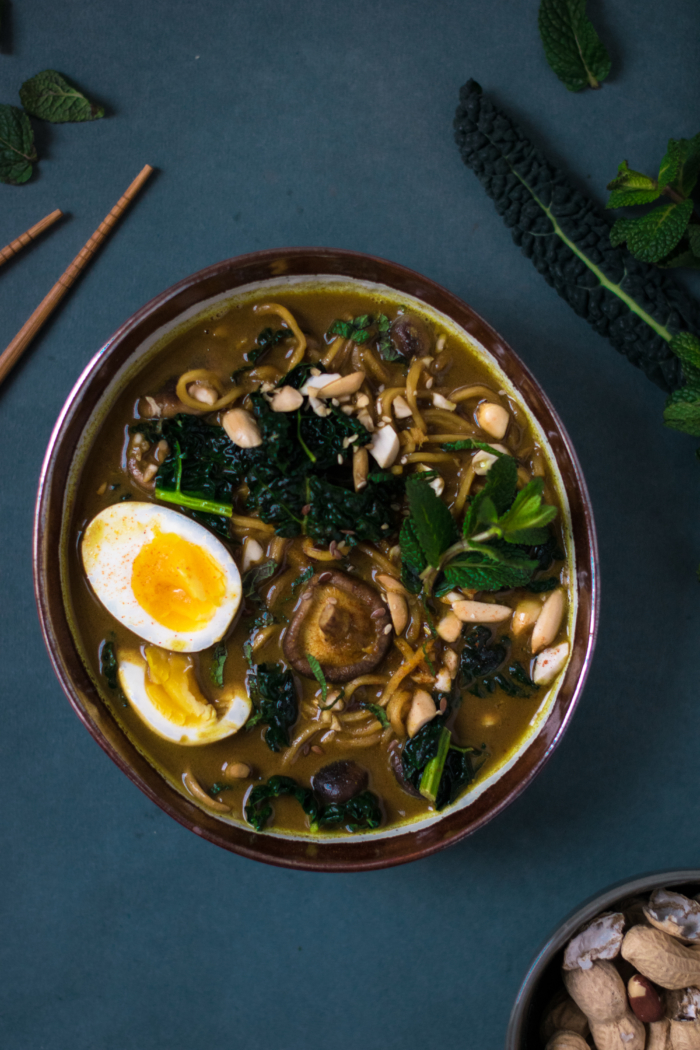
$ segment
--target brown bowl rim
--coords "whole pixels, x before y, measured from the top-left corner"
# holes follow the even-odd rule
[[[349,872],[387,867],[425,857],[475,832],[518,797],[548,760],[570,722],[589,669],[598,626],[599,594],[598,550],[592,509],[583,475],[570,438],[544,391],[505,340],[462,300],[433,281],[397,263],[354,251],[316,247],[269,249],[225,260],[189,276],[158,295],[123,323],[86,366],[69,395],[52,432],[41,471],[35,512],[33,550],[34,586],[42,632],[54,671],[73,709],[98,744],[141,791],[186,828],[217,845],[251,859],[302,870]],[[471,804],[415,831],[409,828],[390,837],[358,836],[351,840],[336,837],[318,842],[260,834],[217,820],[182,797],[145,759],[115,722],[82,663],[72,637],[64,607],[55,538],[60,536],[63,496],[74,449],[106,384],[142,341],[167,322],[217,294],[280,275],[338,275],[382,284],[421,300],[444,313],[481,342],[512,381],[546,433],[565,483],[570,506],[577,566],[579,604],[569,665],[553,707],[540,731],[513,765]]]
[[[529,965],[516,997],[510,1018],[506,1037],[505,1050],[532,1050],[531,1046],[523,1042],[529,1026],[536,1023],[529,1016],[530,1007],[541,977],[556,955],[582,926],[603,912],[615,910],[615,906],[627,899],[660,887],[671,888],[693,883],[700,884],[700,869],[676,869],[678,870],[654,872],[613,883],[605,889],[589,897],[568,914],[542,944]]]

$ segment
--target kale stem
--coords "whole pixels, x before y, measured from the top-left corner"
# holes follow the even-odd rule
[[[426,764],[421,777],[419,789],[421,795],[433,804],[436,800],[438,791],[451,741],[451,732],[444,726],[440,736],[436,755]]]
[[[181,484],[183,468],[182,463],[182,454],[179,442],[176,439],[174,443],[176,448],[177,464],[176,491],[179,493],[181,489]]]
[[[230,518],[233,513],[232,505],[217,502],[182,493],[179,489],[169,490],[156,486],[155,493],[156,498],[163,501],[188,508],[188,509]]]
[[[308,448],[301,435],[301,412],[297,410],[297,434],[299,442],[312,463],[316,463],[317,459],[316,455]]]

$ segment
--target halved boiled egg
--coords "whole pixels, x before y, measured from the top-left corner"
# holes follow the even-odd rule
[[[241,602],[241,581],[237,566],[223,543],[205,528],[177,511],[149,503],[128,501],[115,504],[101,511],[87,526],[81,544],[82,560],[89,581],[97,597],[114,617],[144,640],[167,649],[183,652],[200,651],[213,645],[223,637]]]
[[[143,655],[138,650],[120,649],[117,654],[119,683],[131,705],[145,723],[157,734],[167,740],[183,745],[195,745],[211,743],[224,738],[238,731],[248,719],[252,706],[244,687],[234,687],[218,702],[218,709],[203,696],[196,680],[192,658],[182,653],[167,652],[154,646],[145,646]]]

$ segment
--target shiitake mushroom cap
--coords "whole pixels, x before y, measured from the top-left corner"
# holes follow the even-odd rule
[[[327,681],[336,683],[348,681],[358,676],[369,673],[381,662],[390,647],[392,635],[390,615],[377,590],[362,581],[338,570],[327,570],[313,576],[301,596],[298,607],[284,635],[283,650],[288,663],[306,677],[314,677],[305,654],[309,653],[318,660]]]
[[[402,357],[409,359],[429,354],[432,343],[430,332],[426,324],[417,317],[411,314],[402,314],[393,323],[390,330],[390,338],[395,349]]]
[[[346,802],[367,789],[369,779],[367,771],[351,760],[339,760],[323,767],[311,778],[312,788],[321,801],[327,804]]]

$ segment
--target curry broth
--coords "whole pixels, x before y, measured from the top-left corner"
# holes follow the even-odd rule
[[[182,791],[182,775],[189,771],[205,789],[220,781],[227,763],[242,762],[251,767],[253,784],[280,773],[308,786],[318,769],[337,759],[352,759],[369,772],[369,789],[381,799],[385,828],[430,815],[426,801],[410,795],[398,785],[384,743],[369,747],[341,746],[331,742],[299,748],[292,762],[285,761],[285,752],[272,753],[265,742],[263,724],[207,745],[184,746],[168,742],[149,729],[130,705],[102,686],[99,653],[104,639],[114,639],[116,646],[140,647],[143,641],[114,619],[95,597],[85,577],[79,554],[80,538],[88,522],[103,508],[124,498],[151,500],[132,482],[125,468],[129,429],[138,419],[136,407],[141,397],[159,390],[173,378],[193,369],[208,369],[226,377],[241,367],[267,320],[253,313],[253,305],[271,298],[263,289],[257,297],[219,309],[214,316],[202,316],[173,336],[127,385],[110,410],[86,458],[75,502],[73,554],[69,568],[72,602],[90,668],[116,718],[145,757]],[[482,750],[485,756],[476,778],[477,783],[492,774],[521,745],[548,689],[541,688],[528,698],[510,696],[500,688],[482,698],[465,691],[453,727],[458,742]],[[313,286],[276,291],[274,299],[290,310],[309,339],[307,358],[319,357],[329,346],[325,334],[336,319],[381,311],[393,319],[404,306],[400,297],[377,297],[360,291]],[[511,398],[500,395],[512,418],[504,444],[520,461],[545,463],[545,500],[560,509],[553,528],[563,552],[567,547],[561,504],[544,451],[539,449],[524,412]],[[257,590],[263,603],[284,624],[299,607],[301,586],[292,596],[289,586],[311,562],[302,549],[302,536],[288,540],[279,572]],[[450,355],[445,368],[435,374],[435,388],[445,393],[468,384],[485,384],[497,394],[500,385],[464,339],[460,342],[449,332],[444,354]],[[244,599],[225,638],[228,654],[224,669],[224,687],[244,681],[249,669],[243,647],[251,632],[250,622],[261,608]],[[281,798],[274,801],[274,819],[267,830],[308,833],[308,819],[292,798]],[[357,548],[352,548],[340,568],[376,586],[381,566]],[[192,654],[201,690],[215,705],[222,690],[212,685],[212,649]],[[430,463],[446,481],[442,498],[449,504],[455,497],[466,453],[458,453],[451,462]],[[242,805],[252,780],[241,780],[220,796],[231,808],[230,819],[243,822]],[[277,631],[255,654],[255,661],[286,664],[281,644],[283,632]],[[316,702],[321,690],[316,680],[295,674],[301,709]],[[280,345],[268,351],[260,368],[284,370],[290,346]],[[390,386],[405,384],[405,364],[382,362]],[[526,638],[513,641],[511,656],[527,669],[532,665]],[[369,685],[357,689],[352,700],[376,704],[384,687]],[[378,670],[391,675],[405,659],[394,644]],[[440,327],[428,312],[422,318],[431,330],[433,345],[440,335]],[[563,586],[569,590],[565,563],[559,560],[548,572],[562,571]],[[501,592],[498,598],[513,606],[521,591]],[[395,535],[377,547],[386,558],[397,539]],[[461,403],[456,411],[470,421],[474,405]],[[374,396],[382,385],[377,377],[367,376]],[[240,565],[240,546],[232,541],[230,549]],[[557,639],[567,637],[568,625],[566,615]],[[433,659],[438,664],[443,644],[438,641]],[[414,473],[416,464],[405,464],[404,473]],[[238,501],[237,513],[245,513],[244,501]],[[264,548],[271,537],[258,537]],[[508,634],[500,626],[496,635]],[[356,361],[342,370],[351,371]]]

